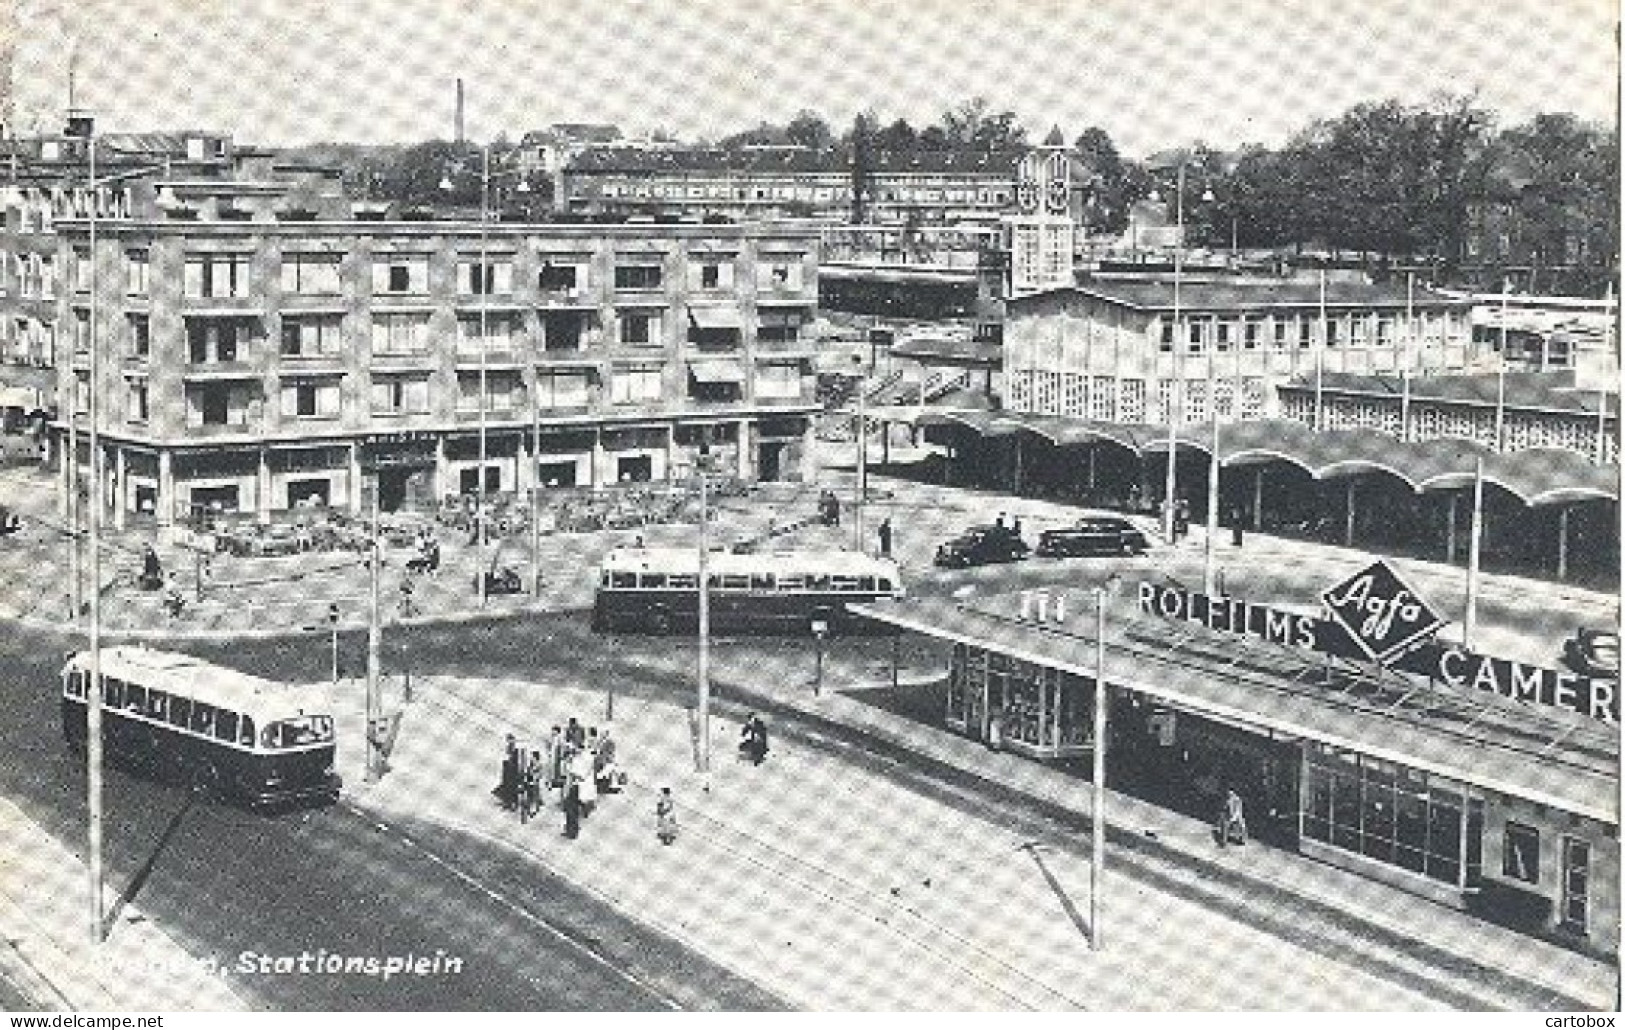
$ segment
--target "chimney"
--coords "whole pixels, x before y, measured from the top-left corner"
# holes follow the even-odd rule
[[[464,83],[460,76],[456,81],[455,126],[455,142],[461,146],[465,141],[464,104]]]

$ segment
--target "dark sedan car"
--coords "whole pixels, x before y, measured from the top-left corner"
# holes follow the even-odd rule
[[[1137,555],[1145,553],[1150,545],[1144,534],[1124,519],[1113,517],[1088,517],[1072,527],[1044,531],[1040,536],[1036,553],[1041,556],[1054,557],[1101,554],[1114,555]]]
[[[996,526],[980,526],[972,528],[940,545],[935,555],[935,564],[941,567],[961,567],[1021,560],[1029,554],[1030,548],[1013,530]]]
[[[1618,677],[1620,673],[1620,640],[1618,632],[1610,629],[1582,628],[1564,643],[1564,661],[1573,670],[1583,675],[1603,678]]]

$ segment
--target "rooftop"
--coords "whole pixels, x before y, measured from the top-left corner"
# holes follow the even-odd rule
[[[1308,282],[1282,279],[1235,279],[1219,281],[1180,282],[1178,304],[1183,311],[1220,312],[1264,311],[1283,308],[1317,309],[1323,304],[1328,308],[1389,308],[1402,311],[1408,307],[1467,311],[1469,303],[1420,287],[1411,292],[1404,286],[1351,281]],[[1176,300],[1172,277],[1166,280],[1107,280],[1083,279],[1074,285],[1010,301],[1012,312],[1057,294],[1073,293],[1141,311],[1156,312],[1173,309]]]

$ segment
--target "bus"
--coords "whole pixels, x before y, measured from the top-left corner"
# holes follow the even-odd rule
[[[308,800],[336,801],[342,782],[335,769],[334,721],[326,706],[304,688],[275,683],[188,656],[136,646],[117,646],[101,649],[101,680],[104,743],[110,758],[191,784],[195,788],[256,808]],[[92,673],[88,651],[71,654],[62,671],[61,715],[64,735],[70,749],[81,753],[86,743],[87,691]]]
[[[709,606],[712,631],[805,634],[815,632],[815,623],[821,623],[828,632],[852,631],[869,622],[849,613],[846,605],[904,596],[896,562],[844,551],[815,551],[708,554]],[[666,634],[698,630],[698,552],[691,548],[613,549],[603,560],[598,576],[592,623],[594,631]]]

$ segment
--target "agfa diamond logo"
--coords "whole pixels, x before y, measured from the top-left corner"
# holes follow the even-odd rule
[[[1374,661],[1386,664],[1438,630],[1445,621],[1385,563],[1378,561],[1321,594],[1332,619],[1344,628]]]

